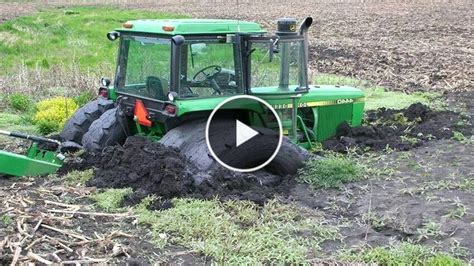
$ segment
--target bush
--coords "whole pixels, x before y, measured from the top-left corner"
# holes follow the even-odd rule
[[[299,170],[298,180],[302,182],[310,185],[314,188],[322,188],[339,187],[344,183],[356,181],[361,179],[363,175],[363,168],[355,161],[340,155],[329,154],[323,159],[317,159],[309,161],[304,168]]]
[[[8,98],[9,105],[13,108],[20,111],[27,111],[30,107],[31,105],[31,101],[29,97],[25,94],[21,93],[12,93]]]
[[[40,102],[36,105],[36,113],[33,118],[33,121],[38,128],[41,134],[48,134],[54,132],[60,131],[63,127],[66,122],[78,108],[77,104],[72,99],[63,97],[55,97],[55,98],[44,100]]]
[[[80,107],[86,104],[91,101],[95,98],[95,96],[92,92],[88,91],[83,91],[85,92],[81,92],[78,96],[74,97],[74,100],[79,107]]]

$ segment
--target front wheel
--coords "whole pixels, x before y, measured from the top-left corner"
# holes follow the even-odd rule
[[[104,148],[108,146],[121,145],[125,142],[127,136],[126,133],[126,127],[125,118],[120,116],[118,108],[114,108],[109,110],[104,113],[96,120],[92,123],[88,131],[84,135],[82,140],[82,144],[85,149],[89,151],[97,152],[101,152]]]

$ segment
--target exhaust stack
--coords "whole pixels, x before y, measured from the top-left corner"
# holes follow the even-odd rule
[[[307,90],[309,85],[308,76],[308,71],[309,53],[308,32],[309,27],[312,25],[313,21],[312,17],[307,17],[300,25],[298,33],[304,37],[304,41],[303,46],[304,52],[301,58],[300,64],[299,65],[300,69],[299,74],[300,72],[299,83],[301,84],[305,84],[303,85],[307,88],[300,88],[303,90]]]
[[[279,50],[281,60],[280,67],[280,72],[279,89],[284,90],[288,90],[289,86],[289,66],[290,48],[289,43],[282,42],[280,45],[280,52]],[[277,21],[277,28],[276,35],[284,37],[285,36],[297,35],[296,19],[290,18],[282,18]]]

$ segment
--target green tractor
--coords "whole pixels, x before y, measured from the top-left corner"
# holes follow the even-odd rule
[[[98,93],[98,98],[79,109],[67,123],[61,135],[64,140],[79,143],[87,150],[99,152],[108,146],[124,143],[127,136],[140,134],[159,141],[165,145],[176,147],[202,171],[215,165],[213,159],[202,154],[209,154],[204,136],[206,121],[215,107],[228,98],[239,95],[249,95],[257,97],[269,103],[278,113],[284,135],[284,140],[279,153],[268,166],[279,174],[290,174],[295,172],[304,159],[303,149],[310,149],[312,144],[323,141],[335,135],[337,126],[345,121],[354,126],[359,126],[363,117],[364,93],[359,89],[343,86],[310,85],[308,74],[308,30],[312,23],[312,18],[307,18],[298,27],[295,19],[279,19],[276,34],[269,34],[257,23],[232,20],[188,19],[164,20],[135,20],[124,23],[122,27],[107,34],[108,40],[119,40],[117,66],[113,85],[109,79],[103,78]],[[264,123],[267,128],[280,129],[274,121],[267,121],[266,111],[243,104],[239,105],[226,106],[229,112],[221,119],[230,123],[221,123],[224,139],[227,126],[237,118],[258,129]],[[256,155],[260,149],[256,149],[239,155],[242,160],[262,160],[261,156]]]

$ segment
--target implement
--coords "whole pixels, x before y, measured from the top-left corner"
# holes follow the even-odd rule
[[[0,174],[3,174],[17,176],[35,176],[45,174],[53,173],[62,166],[64,157],[61,153],[45,150],[38,148],[38,143],[50,143],[55,144],[59,147],[62,143],[60,141],[39,136],[35,136],[17,132],[11,132],[3,130],[0,130],[0,134],[4,135],[33,141],[25,155],[22,155],[5,151],[0,151]]]

